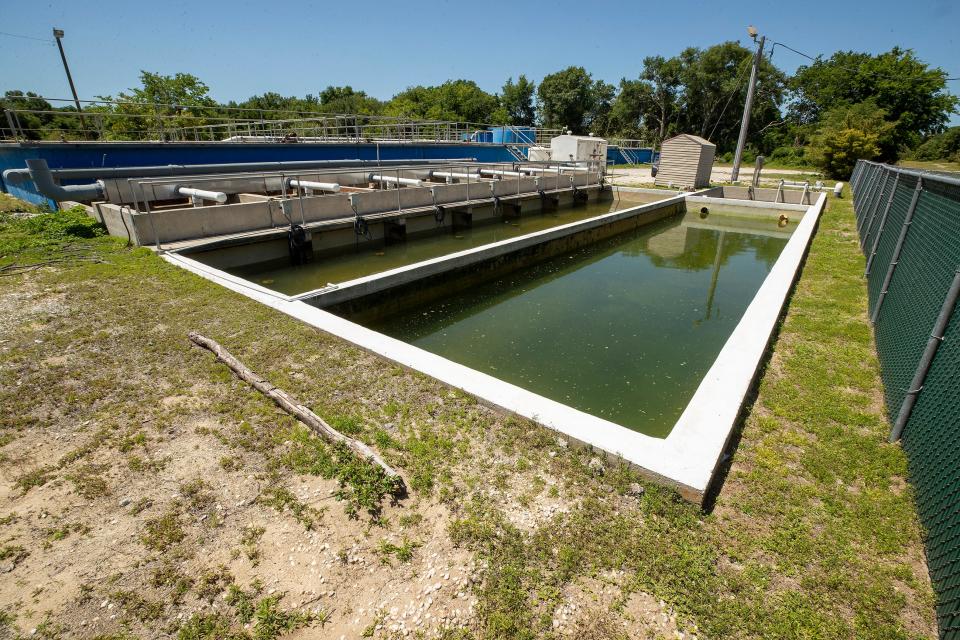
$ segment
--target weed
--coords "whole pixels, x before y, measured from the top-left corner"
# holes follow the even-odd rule
[[[44,468],[38,468],[19,477],[14,484],[25,494],[32,488],[42,486],[48,482],[53,476],[51,470]]]
[[[106,496],[111,493],[110,487],[101,474],[110,467],[107,465],[101,465],[87,464],[82,466],[74,472],[66,476],[73,484],[77,493],[87,499],[93,499]]]
[[[135,454],[128,457],[128,466],[132,471],[157,473],[165,468],[169,460],[167,458],[157,459],[145,459]]]
[[[321,516],[323,512],[302,502],[290,491],[283,487],[274,485],[266,489],[257,500],[263,504],[271,507],[281,513],[287,511],[308,530],[312,530]]]
[[[127,614],[142,622],[154,620],[158,619],[163,613],[165,606],[162,602],[149,600],[137,593],[130,591],[121,590],[110,593],[110,598],[118,603]]]
[[[24,560],[25,558],[29,556],[29,552],[24,547],[17,545],[6,545],[0,548],[0,562],[5,562],[9,567],[14,567]]]
[[[184,540],[186,535],[182,527],[179,514],[174,511],[169,511],[164,515],[146,520],[145,531],[141,538],[144,545],[155,551],[165,551],[172,546],[178,544]]]
[[[141,498],[134,502],[131,506],[130,511],[131,515],[138,515],[153,505],[152,499],[146,498]]]
[[[265,528],[260,526],[247,525],[243,529],[240,542],[244,548],[247,558],[252,561],[254,566],[259,564],[260,555],[260,550],[258,546],[258,542],[265,532]]]
[[[202,478],[197,477],[180,485],[180,494],[188,500],[188,505],[191,511],[196,512],[201,512],[210,507],[213,501],[213,496],[209,490],[209,485]]]
[[[234,578],[225,565],[221,565],[215,569],[207,569],[202,572],[197,579],[195,589],[196,594],[199,598],[204,599],[211,603],[233,583]]]
[[[151,585],[157,588],[163,587],[171,590],[170,597],[172,602],[176,603],[181,601],[183,596],[188,592],[193,585],[193,579],[180,572],[174,564],[167,562],[154,570],[151,576]]]
[[[45,546],[49,546],[53,543],[67,538],[72,533],[78,533],[82,535],[88,533],[91,529],[88,525],[78,522],[61,525],[57,527],[47,528],[45,531],[46,537]]]
[[[385,612],[378,610],[375,614],[373,619],[361,633],[361,637],[365,638],[369,638],[373,637],[378,627],[382,625],[385,619]]]
[[[249,633],[233,631],[231,620],[222,613],[203,614],[195,613],[178,629],[177,640],[249,640]]]
[[[405,537],[399,546],[383,539],[376,551],[380,558],[382,564],[390,564],[392,556],[402,563],[409,562],[413,557],[414,550],[420,546],[419,542],[412,541]]]

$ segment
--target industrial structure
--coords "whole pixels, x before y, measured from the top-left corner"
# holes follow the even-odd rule
[[[84,113],[7,108],[0,123],[0,172],[24,169],[27,159],[44,159],[62,185],[83,184],[94,168],[111,177],[161,176],[167,168],[177,170],[196,165],[269,165],[326,162],[328,166],[364,162],[380,166],[401,161],[405,164],[429,161],[501,163],[556,160],[569,160],[570,151],[557,158],[551,146],[553,138],[565,138],[563,130],[544,128],[350,114],[313,114],[308,117],[272,118],[268,111],[233,109],[212,110],[214,115],[160,115],[139,109],[105,112],[91,109],[100,103],[87,101]],[[590,156],[601,165],[654,163],[656,155],[644,140],[611,140]],[[30,202],[55,205],[28,181],[9,180],[0,178],[0,190]],[[77,118],[76,124],[54,131],[31,128],[30,123],[56,113],[58,123]]]

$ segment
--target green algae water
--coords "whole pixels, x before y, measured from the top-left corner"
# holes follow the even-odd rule
[[[666,437],[777,259],[795,225],[779,227],[776,220],[726,214],[711,214],[704,220],[694,212],[652,224],[550,260],[423,307],[411,309],[369,325],[373,329],[570,406],[655,437]]]
[[[467,229],[427,236],[410,238],[405,242],[386,246],[382,243],[361,244],[357,251],[319,259],[305,265],[291,266],[287,260],[256,264],[229,269],[228,272],[279,292],[292,295],[324,287],[329,283],[339,283],[456,252],[570,223],[673,196],[673,191],[662,194],[630,194],[630,198],[589,204],[581,207],[568,207],[552,212],[529,214],[504,222],[486,222]]]

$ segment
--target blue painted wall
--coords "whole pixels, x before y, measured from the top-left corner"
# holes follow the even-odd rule
[[[608,156],[607,160],[608,164],[632,164],[639,163],[650,164],[655,156],[653,150],[649,148],[643,149],[630,149],[625,152],[617,147],[608,147]],[[625,153],[630,155],[628,159]]]

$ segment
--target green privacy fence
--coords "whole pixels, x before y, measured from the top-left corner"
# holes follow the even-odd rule
[[[960,310],[954,313],[960,291],[960,178],[929,172],[920,172],[859,160],[850,179],[860,243],[865,255],[870,318],[873,323],[888,413],[892,423],[891,440],[901,439],[908,458],[911,481],[915,488],[919,514],[927,532],[927,556],[929,569],[938,597],[937,611],[941,639],[960,640]]]

